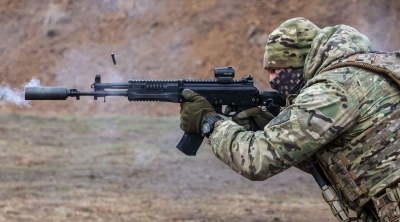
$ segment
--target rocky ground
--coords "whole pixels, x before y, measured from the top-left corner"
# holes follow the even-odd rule
[[[112,116],[90,117],[27,115],[15,114],[0,114],[0,200],[0,221],[167,221],[248,221],[252,222],[261,221],[281,222],[286,221],[336,221],[321,196],[320,190],[311,176],[296,169],[291,169],[264,182],[250,181],[234,172],[216,158],[207,144],[203,144],[195,157],[187,157],[174,147],[181,136],[176,117],[151,118]]]

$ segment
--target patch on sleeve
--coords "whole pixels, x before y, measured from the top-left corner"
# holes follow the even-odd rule
[[[278,125],[283,123],[289,120],[291,115],[291,109],[286,109],[276,117],[270,121],[268,125],[271,126]]]

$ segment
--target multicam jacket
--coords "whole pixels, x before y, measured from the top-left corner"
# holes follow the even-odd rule
[[[289,168],[302,163],[312,156],[316,157],[326,172],[344,156],[348,155],[352,149],[360,148],[367,139],[366,135],[367,131],[399,109],[400,91],[397,84],[386,76],[370,70],[358,67],[343,67],[320,73],[322,69],[327,67],[333,62],[358,53],[368,53],[372,47],[367,37],[348,26],[340,25],[322,29],[315,38],[306,59],[304,71],[307,82],[297,97],[293,100],[292,104],[288,106],[261,131],[251,132],[231,121],[219,122],[210,138],[210,142],[215,155],[238,173],[252,180],[264,180]],[[398,181],[399,175],[396,146],[390,146],[391,141],[390,137],[387,142],[388,152],[367,151],[359,149],[350,162],[344,163],[349,170],[364,165],[363,171],[356,172],[359,179],[357,186],[368,183],[367,191],[363,190],[360,195],[348,200],[351,208],[358,212],[371,197],[364,193],[375,187],[375,192],[385,187],[383,181],[388,178]],[[380,161],[373,160],[378,157]]]

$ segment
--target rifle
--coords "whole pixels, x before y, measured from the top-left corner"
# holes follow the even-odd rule
[[[260,92],[254,85],[253,77],[250,75],[239,80],[234,80],[235,71],[231,66],[213,69],[216,80],[130,80],[126,83],[101,83],[101,75],[96,75],[94,82],[91,87],[94,91],[79,91],[76,89],[69,89],[60,86],[52,87],[47,86],[43,87],[25,87],[25,100],[65,100],[69,97],[75,97],[78,101],[81,96],[93,96],[95,101],[100,97],[104,97],[104,101],[107,96],[122,96],[127,97],[129,101],[156,101],[178,103],[183,103],[187,101],[181,94],[184,88],[190,89],[198,93],[207,99],[215,109],[218,114],[223,114],[222,108],[227,105],[231,106],[236,114],[247,109],[258,106],[263,106],[272,114],[276,116],[280,111],[280,107],[285,105],[285,100],[279,95],[277,91],[266,91]],[[185,133],[176,146],[181,151],[185,154],[191,156],[195,155],[203,140],[203,136],[199,134],[193,134]]]

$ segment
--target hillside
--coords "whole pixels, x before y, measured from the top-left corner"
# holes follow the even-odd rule
[[[74,1],[68,0],[38,1],[16,0],[5,0],[0,2],[0,73],[2,85],[22,89],[24,84],[34,77],[40,80],[42,85],[60,85],[88,91],[96,73],[101,74],[103,82],[124,82],[130,79],[213,79],[213,68],[230,65],[234,67],[238,78],[250,74],[255,75],[256,86],[262,90],[268,89],[268,77],[262,67],[262,56],[267,35],[286,19],[299,16],[306,17],[321,27],[343,24],[351,25],[368,35],[378,50],[394,51],[400,48],[399,32],[400,3],[394,0],[384,1],[338,1],[330,0],[310,1],[212,0],[197,1],[193,0],[182,1],[176,0],[157,1],[153,0],[133,0],[129,1],[107,0]],[[91,98],[83,98],[79,101],[33,102],[30,110],[2,101],[3,111],[78,114],[100,114],[108,112],[126,114],[176,115],[179,106],[175,104],[143,103],[131,104],[124,98],[110,98],[105,105],[102,101],[95,101]],[[117,57],[117,66],[112,65],[110,53],[115,53]]]

